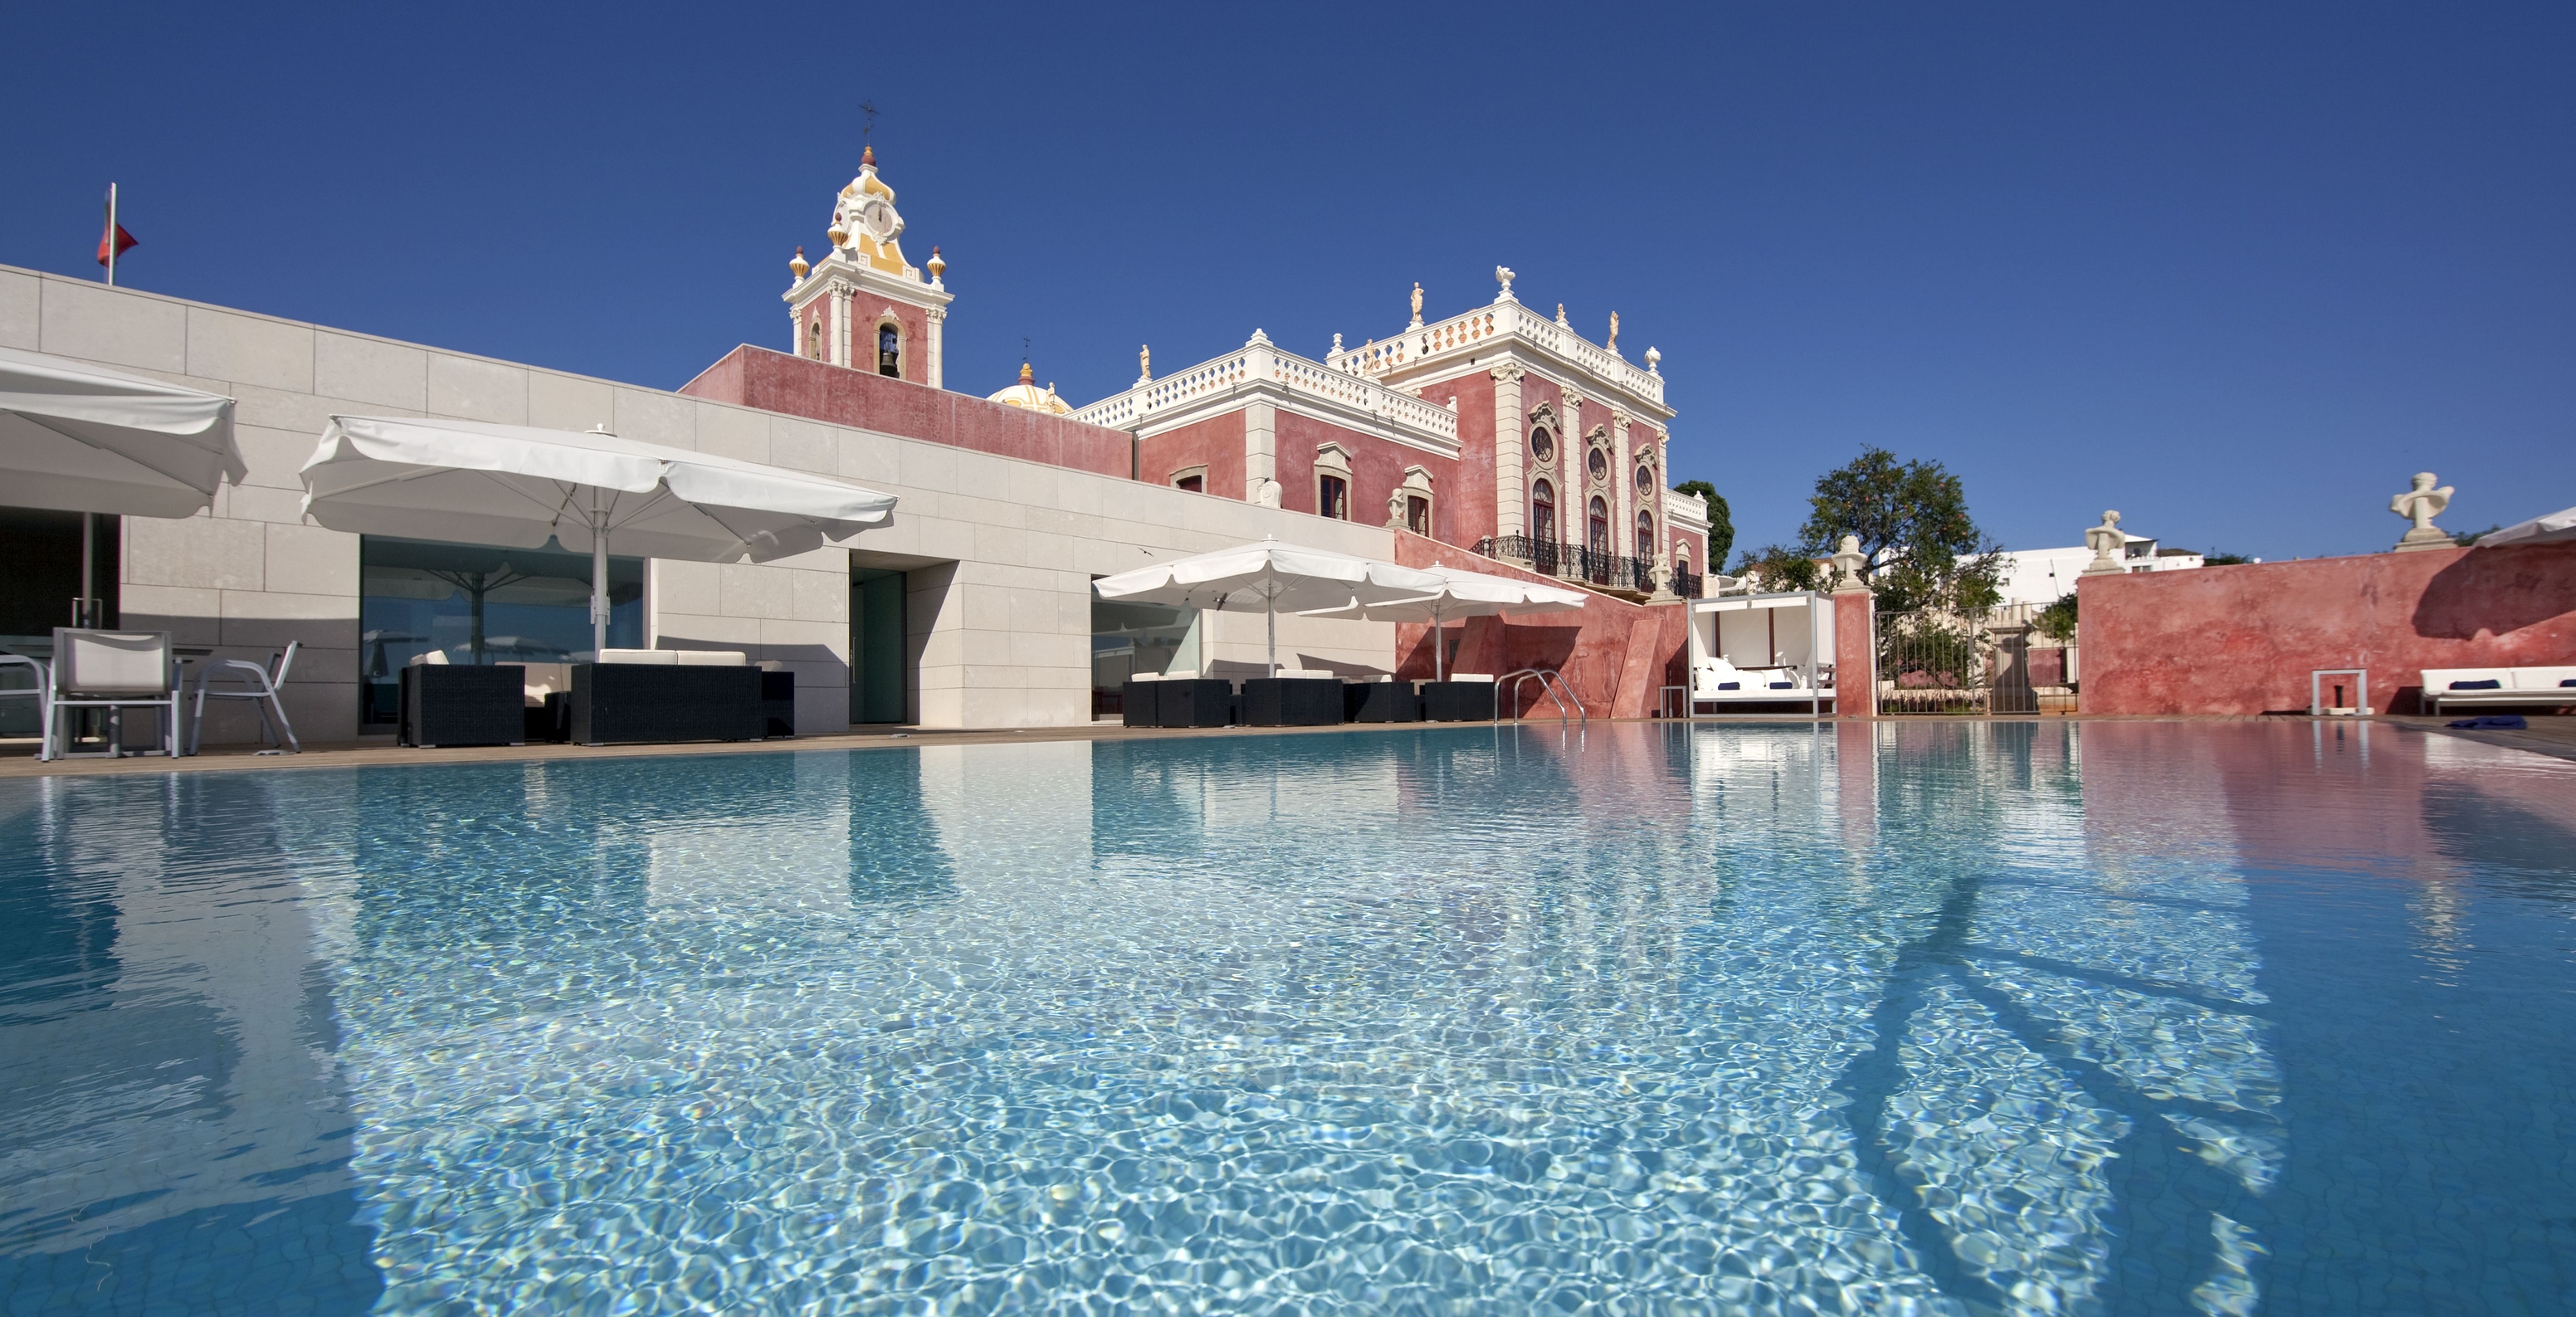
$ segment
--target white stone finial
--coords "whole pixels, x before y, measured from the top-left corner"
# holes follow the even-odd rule
[[[1868,559],[1860,550],[1857,534],[1846,534],[1841,539],[1837,551],[1830,556],[1833,577],[1831,589],[1837,593],[1868,590],[1863,573]]]
[[[2115,510],[2105,510],[2101,524],[2085,531],[2086,547],[2094,551],[2095,557],[2083,570],[2082,575],[2121,574],[2127,571],[2119,557],[2128,537],[2116,527],[2122,516]]]
[[[929,286],[936,289],[944,289],[943,277],[946,264],[938,246],[934,246],[931,256],[925,267],[929,277]]]
[[[2410,490],[2392,498],[2389,505],[2391,513],[2409,518],[2413,525],[2393,549],[2400,552],[2450,548],[2456,546],[2449,534],[2434,526],[2433,519],[2446,509],[2455,490],[2448,486],[2435,487],[2436,475],[2430,472],[2418,472],[2412,478]]]
[[[1421,285],[1418,281],[1414,283],[1410,299],[1412,318],[1409,327],[1417,328],[1423,325],[1422,312],[1424,297]]]
[[[802,283],[810,269],[810,265],[805,256],[802,246],[798,245],[795,251],[795,255],[788,264],[795,283]]]
[[[1246,347],[1265,346],[1270,346],[1271,342],[1262,329],[1256,328],[1255,332],[1247,342]]]
[[[1511,286],[1517,274],[1508,267],[1498,265],[1493,273],[1500,286],[1500,291],[1496,302],[1517,302]]]
[[[1657,348],[1650,346],[1644,357],[1648,367],[1648,373],[1659,377],[1659,365],[1662,355]]]

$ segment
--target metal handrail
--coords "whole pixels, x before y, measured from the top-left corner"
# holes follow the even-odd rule
[[[1511,703],[1518,720],[1518,690],[1521,683],[1534,679],[1540,682],[1543,691],[1559,707],[1561,724],[1566,716],[1566,700],[1572,700],[1574,713],[1583,725],[1588,726],[1588,712],[1557,669],[1524,668],[1504,675],[1497,681],[1497,700],[1495,720],[1499,722],[1503,684],[1510,683]]]

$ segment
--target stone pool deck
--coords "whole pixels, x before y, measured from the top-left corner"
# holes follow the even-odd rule
[[[1327,727],[1148,729],[1105,722],[1073,727],[978,730],[922,730],[906,727],[863,727],[841,734],[752,742],[587,746],[559,744],[418,749],[398,746],[385,739],[333,744],[308,743],[302,754],[261,754],[256,746],[221,746],[175,760],[159,755],[38,761],[33,740],[0,741],[0,779],[85,775],[542,761],[855,749],[888,749],[908,746],[1299,735],[1353,731],[1391,733],[1423,729],[1427,724],[1345,724]],[[2576,761],[2576,717],[2535,717],[2527,731],[2450,731],[2447,718],[2383,716],[2368,721],[2428,734],[2449,735]],[[1876,720],[1901,723],[2079,721],[2130,722],[2353,722],[2348,718],[2311,719],[2303,716],[2177,717],[2027,714],[2023,715],[1893,717]],[[1697,719],[1699,725],[1808,723],[1814,720],[1803,714],[1741,714]],[[1545,718],[1505,724],[1430,724],[1450,728],[1515,726],[1553,731],[1561,724]],[[1594,719],[1595,723],[1675,721]]]

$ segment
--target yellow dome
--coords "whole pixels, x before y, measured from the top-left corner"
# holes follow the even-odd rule
[[[1056,415],[1067,415],[1072,409],[1056,393],[1052,383],[1042,390],[1035,384],[1032,365],[1024,362],[1017,383],[987,396],[987,400],[1025,409]]]

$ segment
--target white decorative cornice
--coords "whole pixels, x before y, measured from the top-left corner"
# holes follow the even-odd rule
[[[1518,364],[1506,364],[1489,370],[1489,376],[1499,383],[1509,383],[1516,384],[1522,380],[1527,372]]]
[[[1451,408],[1287,352],[1257,333],[1254,340],[1235,352],[1137,386],[1077,410],[1071,419],[1141,433],[1155,433],[1255,405],[1267,405],[1454,459],[1459,447],[1457,413]]]

